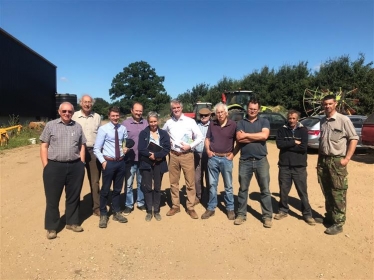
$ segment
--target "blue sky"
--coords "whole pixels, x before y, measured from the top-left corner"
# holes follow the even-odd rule
[[[0,26],[9,33],[57,66],[57,93],[66,93],[77,94],[78,99],[84,92],[111,102],[108,91],[115,76],[131,63],[142,60],[148,62],[155,69],[157,74],[165,77],[164,87],[170,96],[175,97],[198,84],[206,83],[212,86],[224,77],[239,79],[265,66],[276,69],[285,64],[294,65],[306,60],[310,69],[318,69],[319,65],[329,59],[334,59],[343,55],[349,55],[355,61],[360,53],[365,54],[367,64],[373,60],[374,12],[374,2],[367,0],[288,0],[241,0],[141,0],[133,1],[97,0],[27,0],[0,0]]]

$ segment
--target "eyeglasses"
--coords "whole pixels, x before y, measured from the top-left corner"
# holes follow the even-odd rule
[[[208,114],[200,114],[200,117],[208,117],[210,115]]]
[[[71,114],[74,112],[70,110],[61,110],[62,113],[66,113]]]

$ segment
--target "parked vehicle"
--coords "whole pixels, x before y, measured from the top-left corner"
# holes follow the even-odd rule
[[[208,102],[204,102],[198,101],[198,102],[194,104],[192,112],[185,112],[184,115],[189,117],[195,119],[195,121],[199,121],[200,119],[200,117],[198,113],[200,109],[205,108],[209,108],[207,109],[212,110],[212,103]]]
[[[374,148],[374,113],[368,116],[368,117],[364,122],[362,128],[362,144],[371,148]]]
[[[275,140],[277,133],[278,129],[280,128],[287,123],[287,121],[285,117],[282,114],[273,112],[261,112],[260,114],[259,112],[259,117],[265,118],[269,120],[270,124],[270,133],[269,138],[274,138]]]
[[[304,118],[306,119],[301,120],[301,122],[308,130],[308,147],[314,149],[318,149],[319,147],[320,129],[320,120],[325,116],[323,115],[315,115],[315,116]],[[356,132],[359,137],[359,140],[356,149],[362,149],[367,148],[362,145],[362,141],[361,136],[362,126],[367,117],[366,116],[358,115],[348,115],[347,117],[351,120],[355,128]]]

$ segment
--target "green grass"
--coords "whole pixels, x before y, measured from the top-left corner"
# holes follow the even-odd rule
[[[39,139],[40,133],[41,135],[42,130],[38,131],[38,130],[29,129],[27,125],[24,125],[21,130],[19,134],[17,134],[17,129],[11,130],[13,131],[8,131],[9,138],[8,145],[6,146],[2,146],[0,147],[0,151],[16,148],[24,146],[31,145],[30,141],[28,140],[31,138],[36,138],[36,144],[40,143]]]

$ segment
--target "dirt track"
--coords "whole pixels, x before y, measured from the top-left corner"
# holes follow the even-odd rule
[[[293,187],[290,196],[291,216],[281,221],[274,221],[271,229],[263,228],[260,219],[259,188],[254,179],[251,183],[247,222],[240,226],[234,226],[220,209],[216,210],[216,215],[208,220],[192,220],[186,213],[182,212],[173,217],[165,217],[169,205],[165,204],[161,207],[162,221],[144,222],[145,213],[138,210],[133,211],[126,225],[110,221],[107,229],[99,229],[98,218],[91,215],[88,181],[85,180],[81,196],[81,221],[85,231],[81,234],[62,229],[55,240],[47,240],[43,226],[45,200],[42,179],[42,167],[39,156],[39,145],[31,145],[26,147],[0,153],[1,198],[1,279],[317,279],[373,279],[373,203],[374,155],[355,155],[349,166],[349,180],[347,221],[343,233],[336,236],[325,235],[323,225],[309,226],[301,218],[299,200]],[[308,178],[310,202],[317,217],[324,213],[324,200],[316,178],[315,170],[317,155],[311,153],[309,157]],[[277,161],[278,151],[273,143],[269,143],[269,160],[271,167],[271,188],[274,210],[277,210],[278,191],[277,178]],[[234,194],[238,192],[237,173],[238,155],[234,161]],[[165,175],[163,185],[164,193],[169,194],[169,179]],[[199,204],[196,208],[199,216],[205,211]],[[59,208],[64,214],[64,199]],[[219,189],[223,190],[221,179]]]

